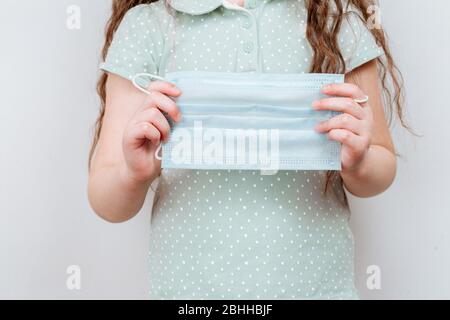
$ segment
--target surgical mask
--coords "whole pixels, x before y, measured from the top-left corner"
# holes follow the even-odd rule
[[[234,73],[181,71],[166,74],[164,78],[147,74],[138,74],[133,82],[140,90],[148,93],[144,88],[149,83],[144,81],[143,77],[165,81],[175,84],[183,93],[175,101],[182,114],[182,121],[173,126],[169,142],[162,146],[162,167],[175,169],[234,170],[260,170],[267,171],[290,170],[341,170],[340,153],[341,146],[339,142],[328,140],[326,135],[317,133],[314,129],[316,124],[338,115],[333,111],[317,111],[312,108],[312,103],[325,97],[320,91],[324,85],[344,82],[344,74],[282,74],[260,73]]]

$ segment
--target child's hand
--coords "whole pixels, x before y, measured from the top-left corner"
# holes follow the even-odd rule
[[[317,125],[316,130],[320,133],[327,133],[329,139],[343,143],[341,158],[343,171],[352,171],[357,169],[363,160],[371,144],[373,123],[373,115],[372,110],[367,103],[359,104],[354,99],[364,99],[366,96],[362,90],[356,85],[344,83],[345,84],[334,84],[326,86],[322,89],[322,93],[335,97],[316,101],[312,106],[317,110],[329,110],[342,112],[342,114]]]
[[[181,121],[181,114],[176,104],[169,96],[174,97],[178,97],[182,92],[172,84],[160,81],[154,81],[148,89],[151,93],[146,99],[142,106],[134,115],[126,127],[123,138],[123,151],[126,164],[126,172],[127,176],[137,182],[144,182],[154,179],[159,172],[160,168],[160,161],[155,157],[155,153],[161,143],[168,140],[170,133],[170,126],[168,121],[162,112],[166,112],[175,122]]]

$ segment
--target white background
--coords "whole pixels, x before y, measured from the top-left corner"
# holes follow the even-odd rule
[[[87,154],[98,105],[95,89],[103,29],[108,13],[110,1],[68,0],[3,0],[0,15],[0,218],[0,298],[57,298],[68,299],[91,298],[145,298],[147,289],[147,254],[150,212],[149,207],[130,223],[112,225],[102,221],[90,210],[86,195],[87,173]],[[448,103],[450,64],[450,20],[448,16],[450,5],[447,0],[422,1],[418,0],[382,1],[383,22],[389,32],[395,55],[406,79],[409,117],[412,127],[424,137],[416,138],[401,130],[394,130],[398,150],[402,155],[397,180],[391,189],[382,195],[369,200],[352,199],[353,216],[352,223],[357,245],[357,283],[363,299],[450,298],[450,169],[450,136],[449,131],[450,107]],[[82,290],[72,292],[66,288],[66,268],[70,265],[80,265],[82,272]],[[72,3],[82,8],[82,28],[76,32],[66,29],[66,9]],[[366,288],[366,267],[377,264],[382,270],[382,290],[371,291]]]

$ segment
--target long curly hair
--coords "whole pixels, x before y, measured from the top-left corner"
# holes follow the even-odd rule
[[[338,37],[340,30],[349,8],[358,14],[362,21],[367,25],[373,14],[373,10],[377,5],[377,0],[305,0],[305,5],[307,12],[307,25],[306,34],[313,51],[313,58],[310,67],[310,73],[345,73],[346,65],[339,46]],[[386,34],[383,28],[377,26],[377,28],[369,28],[377,43],[384,51],[384,57],[377,59],[381,85],[383,90],[387,120],[390,125],[394,116],[398,119],[404,128],[408,128],[404,115],[403,104],[403,81],[402,76],[395,63],[389,47]],[[138,5],[152,3],[160,0],[112,0],[112,14],[107,23],[105,34],[105,41],[101,55],[103,60],[105,60],[115,33],[127,11]],[[106,90],[107,74],[103,72],[96,87],[101,100],[100,112],[95,125],[95,133],[89,156],[89,164],[92,159],[101,133],[106,104]],[[348,207],[348,202],[345,194],[329,187],[335,182],[342,187],[343,182],[339,173],[335,171],[329,171],[326,175],[326,182],[324,188],[324,193],[331,189],[333,189],[343,205]],[[161,0],[166,2],[171,0]]]

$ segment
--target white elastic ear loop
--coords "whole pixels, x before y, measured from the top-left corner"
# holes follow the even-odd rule
[[[358,99],[354,99],[355,102],[359,104],[364,104],[368,102],[369,102],[369,96],[365,95],[364,98]]]
[[[140,86],[137,82],[138,79],[142,77],[147,77],[152,80],[153,79],[154,79],[170,83],[174,84],[173,83],[157,75],[146,73],[140,73],[136,75],[132,78],[132,82],[135,87],[142,92],[148,95],[152,94],[146,89]],[[162,158],[159,154],[161,152],[162,148],[162,144],[161,142],[155,152],[155,158],[161,162]]]
[[[146,77],[150,79],[151,80],[159,80],[165,82],[167,82],[173,84],[175,84],[169,81],[168,81],[162,77],[161,77],[157,75],[146,73],[138,73],[132,78],[132,82],[135,87],[142,92],[148,94],[152,94],[148,90],[140,86],[137,82],[139,78]]]
[[[162,149],[162,144],[161,142],[155,152],[155,158],[160,161],[162,161],[162,157],[159,154]]]

